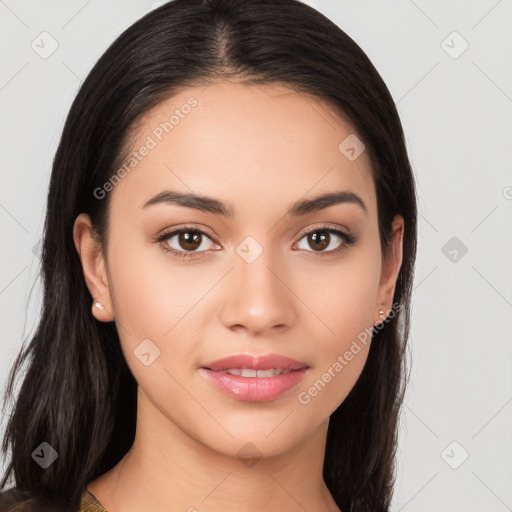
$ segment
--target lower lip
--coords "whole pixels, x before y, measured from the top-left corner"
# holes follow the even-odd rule
[[[293,370],[288,373],[272,377],[242,377],[202,368],[208,379],[212,383],[222,392],[229,396],[240,400],[258,402],[269,401],[277,398],[284,393],[295,386],[300,382],[308,368],[303,368],[299,370]]]

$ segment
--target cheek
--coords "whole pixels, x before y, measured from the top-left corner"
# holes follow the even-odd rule
[[[152,371],[160,369],[159,375],[171,388],[174,382],[168,373],[162,373],[164,368],[181,381],[187,377],[187,371],[197,363],[197,347],[204,335],[202,327],[208,315],[204,313],[205,295],[219,278],[206,266],[178,264],[167,260],[167,255],[159,250],[149,250],[139,241],[118,240],[117,244],[113,243],[109,261],[112,294],[115,307],[115,318],[125,358],[135,377],[142,387],[157,385],[149,379],[157,377]],[[148,368],[141,363],[140,355],[148,352],[150,361],[157,356]]]
[[[158,247],[147,248],[147,243],[135,240],[124,244],[130,251],[123,251],[123,243],[116,244],[109,258],[109,264],[116,318],[130,333],[137,337],[152,337],[161,338],[167,335],[171,337],[174,331],[179,327],[182,320],[200,299],[205,290],[201,283],[197,270],[172,263]]]
[[[309,277],[303,284],[302,289],[307,290],[305,301],[318,316],[328,347],[337,348],[356,336],[367,327],[372,326],[375,316],[376,301],[379,279],[379,261],[370,251],[367,253],[359,252],[339,265],[324,267],[319,271],[313,287]]]
[[[347,351],[340,351],[336,354],[323,366],[317,367],[315,372],[298,392],[296,397],[299,405],[303,410],[303,414],[309,417],[309,421],[314,423],[317,418],[326,418],[332,414],[346,398],[354,386],[362,371],[367,360],[369,345],[358,342]]]
[[[345,399],[357,381],[366,363],[371,342],[373,322],[367,322],[369,308],[364,294],[357,296],[352,295],[351,300],[345,303],[340,299],[335,309],[338,316],[333,318],[329,326],[335,332],[321,337],[316,336],[315,364],[308,378],[297,394],[297,402],[303,406],[307,406],[308,413],[312,418],[330,415]]]
[[[374,252],[358,252],[357,256],[341,265],[323,269],[313,288],[310,283],[306,302],[320,319],[311,323],[310,331],[315,342],[315,350],[314,357],[317,363],[309,378],[300,389],[297,401],[311,410],[318,408],[318,413],[328,411],[333,412],[346,397],[359,377],[367,360],[375,315],[375,305],[379,276],[379,264]]]

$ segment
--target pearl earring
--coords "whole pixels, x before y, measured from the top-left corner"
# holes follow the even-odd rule
[[[382,320],[384,316],[384,312],[381,308],[379,311],[379,316],[380,320]]]
[[[104,306],[99,302],[95,302],[94,304],[94,308],[95,307],[102,310],[104,309]]]

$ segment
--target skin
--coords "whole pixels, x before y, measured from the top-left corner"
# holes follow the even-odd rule
[[[102,249],[91,237],[89,216],[82,214],[75,221],[74,238],[91,296],[105,307],[91,312],[101,323],[115,320],[126,361],[139,385],[136,437],[133,447],[113,469],[90,483],[88,488],[109,512],[178,511],[339,511],[321,476],[329,417],[352,389],[366,362],[369,343],[306,405],[298,401],[299,392],[307,391],[350,346],[364,330],[380,323],[379,308],[389,313],[402,258],[403,218],[395,216],[391,251],[382,255],[379,242],[376,194],[367,151],[351,162],[337,148],[354,129],[317,99],[276,85],[249,86],[223,81],[206,87],[189,87],[146,114],[138,128],[135,148],[139,148],[154,129],[192,96],[199,102],[110,192],[108,247]],[[203,363],[238,353],[257,355],[278,353],[306,363],[310,368],[299,385],[270,402],[249,402],[224,395],[205,380],[199,369]],[[162,204],[141,208],[147,200],[166,189],[212,197],[232,206],[232,219],[176,205]],[[367,212],[354,203],[341,203],[297,218],[286,214],[294,202],[337,190],[353,191],[363,199]],[[165,230],[192,223],[209,235],[202,235],[194,257],[183,261],[162,250],[166,243],[179,252],[191,252],[178,235],[159,243],[153,239]],[[357,241],[337,254],[326,254],[345,243],[331,232],[329,245],[319,249],[304,234],[325,224],[357,236]],[[160,349],[160,356],[147,367],[133,354],[134,349],[147,337]],[[247,236],[253,237],[264,251],[250,264],[235,251]],[[249,442],[258,459],[253,466],[236,454]]]

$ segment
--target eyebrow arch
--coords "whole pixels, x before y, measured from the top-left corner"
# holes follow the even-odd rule
[[[176,191],[166,190],[149,199],[143,206],[143,208],[162,203],[167,204],[172,204],[228,217],[233,217],[233,209],[229,206],[213,198],[198,195],[191,193],[183,193]],[[349,191],[339,191],[321,195],[314,198],[295,202],[287,213],[292,216],[300,216],[319,211],[334,205],[344,203],[358,204],[367,215],[367,208],[361,197],[354,193]]]

